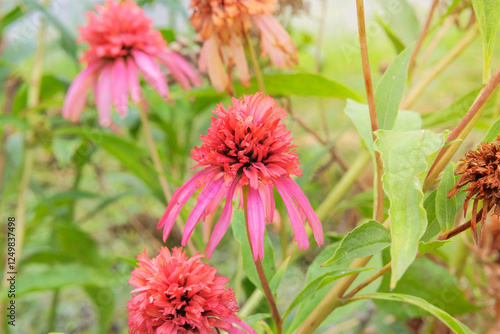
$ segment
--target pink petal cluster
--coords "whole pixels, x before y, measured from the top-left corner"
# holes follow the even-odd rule
[[[185,253],[181,248],[174,248],[171,254],[166,247],[162,247],[157,257],[149,259],[146,253],[138,255],[139,265],[132,273],[129,283],[136,288],[132,291],[132,300],[128,301],[128,315],[129,333],[144,334],[156,333],[161,334],[217,334],[222,330],[231,334],[256,333],[252,328],[243,322],[234,314],[239,311],[232,288],[225,288],[228,281],[225,277],[216,274],[217,269],[198,260],[204,255],[197,254],[188,259]]]
[[[79,73],[69,88],[63,108],[63,117],[76,122],[79,118],[85,106],[87,92],[93,88],[101,125],[109,127],[112,123],[111,113],[113,105],[123,118],[127,111],[129,94],[133,103],[139,103],[142,98],[138,75],[139,71],[146,81],[164,98],[168,98],[168,85],[159,63],[163,64],[176,81],[185,89],[189,89],[191,84],[200,85],[200,79],[196,71],[187,61],[177,54],[167,49],[167,45],[160,32],[153,29],[152,22],[134,1],[114,1],[108,0],[104,6],[96,6],[98,14],[91,12],[87,14],[88,20],[88,25],[80,28],[81,36],[80,40],[88,43],[90,47],[84,54],[81,60],[88,64],[86,68]]]
[[[290,37],[275,17],[271,16],[277,0],[192,0],[190,6],[193,10],[191,21],[192,25],[205,41],[202,48],[199,61],[199,69],[203,72],[207,72],[214,87],[217,91],[229,90],[232,85],[232,71],[235,67],[240,80],[244,86],[249,86],[249,71],[244,49],[243,43],[253,24],[257,27],[261,36],[260,48],[262,57],[269,56],[274,65],[281,68],[291,67],[293,63],[297,63],[297,51]]]
[[[311,227],[318,246],[323,243],[322,226],[310,203],[298,185],[289,175],[301,176],[297,154],[293,151],[292,138],[281,120],[286,117],[286,113],[271,97],[259,93],[239,99],[233,98],[232,103],[227,109],[221,104],[215,109],[208,134],[202,136],[202,146],[194,148],[192,158],[198,162],[197,167],[205,167],[182,186],[176,190],[158,226],[164,228],[163,237],[166,240],[182,208],[193,194],[201,188],[197,202],[187,220],[181,244],[186,244],[198,221],[215,211],[223,199],[227,198],[220,217],[214,228],[206,250],[209,258],[228,228],[232,214],[232,200],[241,192],[242,186],[249,186],[247,209],[248,226],[254,258],[264,259],[265,222],[272,223],[275,210],[273,187],[277,189],[285,204],[299,249],[308,249],[309,243],[304,224],[306,219]]]

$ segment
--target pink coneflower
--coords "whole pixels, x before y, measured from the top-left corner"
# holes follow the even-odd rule
[[[198,260],[204,255],[196,254],[188,259],[185,253],[181,248],[174,248],[171,254],[165,246],[159,250],[159,255],[155,258],[149,259],[146,253],[138,255],[139,265],[132,273],[129,283],[137,289],[132,290],[133,299],[127,302],[129,316],[128,320],[129,328],[129,333],[146,334],[156,333],[161,334],[193,334],[197,333],[216,334],[223,330],[231,334],[256,333],[253,329],[242,321],[234,314],[239,311],[232,288],[226,288],[227,278],[217,274],[217,269]]]
[[[276,18],[271,15],[274,10],[276,0],[192,0],[190,7],[194,10],[191,19],[192,25],[205,41],[202,48],[199,61],[199,69],[203,72],[208,72],[211,81],[217,91],[230,90],[232,83],[232,69],[236,68],[240,80],[244,86],[249,86],[249,72],[243,44],[245,37],[244,35],[249,33],[253,23],[260,32],[261,38],[260,48],[262,56],[269,56],[274,65],[281,68],[291,67],[293,63],[297,63],[297,51],[290,37]]]
[[[105,6],[95,6],[99,14],[91,12],[87,14],[89,22],[87,26],[80,28],[81,40],[87,42],[91,48],[85,52],[81,60],[87,63],[87,67],[77,76],[69,88],[63,108],[63,117],[76,122],[79,118],[84,108],[88,90],[93,87],[95,97],[101,125],[109,127],[112,123],[111,113],[113,104],[122,117],[126,115],[129,95],[134,103],[139,103],[142,97],[138,75],[139,71],[147,81],[165,100],[168,95],[168,88],[167,81],[158,62],[163,64],[178,83],[185,89],[189,89],[191,84],[200,85],[200,80],[194,68],[179,55],[167,49],[167,45],[160,32],[156,31],[152,28],[152,22],[134,1],[107,1]]]
[[[195,206],[187,220],[181,244],[186,244],[195,226],[200,219],[214,212],[224,197],[226,201],[222,213],[213,231],[206,250],[209,258],[228,228],[232,213],[232,200],[243,187],[248,185],[248,226],[254,258],[264,259],[265,222],[272,223],[275,209],[273,193],[273,185],[282,198],[289,215],[299,249],[308,249],[309,244],[304,225],[306,217],[312,229],[318,245],[323,243],[322,226],[310,203],[298,185],[289,175],[301,176],[302,171],[297,167],[299,163],[297,154],[293,151],[292,138],[281,120],[286,117],[286,112],[269,96],[263,97],[262,92],[240,99],[232,98],[232,104],[227,109],[220,105],[214,111],[218,118],[212,116],[211,127],[206,135],[202,135],[202,146],[194,148],[192,158],[198,162],[197,167],[205,167],[186,183],[175,191],[166,211],[158,224],[158,228],[164,227],[163,238],[166,240],[180,211],[190,197],[200,188],[202,189]]]

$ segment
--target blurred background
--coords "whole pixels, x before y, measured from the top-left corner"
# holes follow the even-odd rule
[[[25,221],[23,245],[19,261],[16,300],[18,313],[14,330],[1,319],[4,333],[124,333],[128,332],[126,303],[130,298],[131,287],[127,282],[139,253],[145,251],[152,257],[163,243],[156,226],[166,207],[141,131],[138,109],[131,105],[124,120],[114,113],[119,132],[99,127],[96,108],[91,99],[76,126],[61,118],[61,109],[68,86],[82,67],[77,61],[87,46],[78,42],[78,27],[87,24],[85,14],[102,1],[47,0],[38,2],[6,0],[0,4],[0,126],[0,206],[2,233],[0,248],[6,254],[7,216]],[[358,155],[362,145],[354,126],[344,113],[345,99],[327,98],[327,94],[305,91],[301,94],[294,92],[275,97],[290,112],[286,123],[294,138],[304,175],[297,180],[316,209]],[[327,0],[280,0],[276,14],[298,48],[300,62],[293,72],[316,74],[349,87],[363,99],[365,95],[357,32],[355,1]],[[198,134],[205,134],[210,122],[211,111],[218,103],[229,104],[230,97],[215,92],[204,77],[204,85],[190,93],[172,83],[170,87],[174,102],[166,103],[147,86],[143,87],[149,105],[154,137],[173,191],[193,174],[190,150],[201,143]],[[439,131],[453,128],[468,109],[481,87],[482,73],[482,42],[479,33],[428,85],[411,109],[422,114],[423,127]],[[452,263],[458,245],[442,247],[435,261],[423,259],[412,272],[417,282],[431,265],[437,274],[436,282],[452,280],[461,296],[449,303],[452,315],[471,312],[460,319],[480,332],[486,332],[493,320],[492,300],[497,292],[485,274],[484,264],[476,259],[472,248],[459,248],[470,255],[458,263]],[[370,0],[366,2],[368,44],[374,84],[378,81],[385,70],[399,52],[418,38],[432,1],[428,0]],[[329,240],[323,248],[313,246],[288,268],[278,295],[279,308],[286,308],[306,279],[307,268],[322,250],[372,214],[372,167],[367,169],[322,223]],[[386,303],[376,304],[366,302],[338,310],[320,331],[327,333],[421,333],[429,321],[421,311]],[[460,42],[474,21],[470,1],[440,1],[410,86],[414,86]],[[189,24],[189,1],[163,0],[137,1],[173,48],[195,64],[201,42]],[[254,288],[242,272],[238,244],[228,232],[208,263],[229,279],[242,308]],[[37,42],[44,47],[39,103],[30,103],[29,87],[37,59]],[[484,118],[456,156],[477,145],[498,109],[495,101],[486,111]],[[193,237],[202,250],[207,236],[199,224]],[[273,244],[280,245],[280,226],[267,226]],[[165,245],[172,247],[180,245],[180,236],[175,230]],[[282,73],[260,58],[265,74]],[[500,64],[497,51],[493,57],[492,70]],[[264,301],[253,313],[267,312]],[[463,270],[457,282],[449,273]],[[276,258],[282,257],[281,247],[275,247]],[[435,324],[434,333],[448,333]],[[458,7],[452,14],[446,12],[452,4]],[[288,224],[282,214],[282,225]]]

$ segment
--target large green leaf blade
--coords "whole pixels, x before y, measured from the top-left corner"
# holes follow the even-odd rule
[[[328,266],[343,261],[350,261],[356,258],[360,258],[376,254],[391,244],[391,236],[389,231],[378,222],[371,220],[357,227],[346,235],[342,240],[339,246],[331,258],[324,263],[323,266]]]
[[[427,225],[426,213],[423,206],[424,195],[422,189],[426,173],[430,165],[427,161],[429,157],[443,146],[444,142],[443,136],[429,131],[404,131],[378,130],[375,145],[376,150],[380,152],[384,165],[383,186],[391,204],[389,212],[392,242],[391,247],[392,268],[391,275],[391,288],[393,288],[416,257],[419,241],[425,232]]]
[[[394,60],[385,72],[377,86],[375,92],[375,100],[378,124],[379,128],[388,130],[393,129],[406,85],[408,74],[408,68],[409,62],[413,48],[413,44],[401,52]]]
[[[402,294],[392,293],[371,293],[353,297],[348,301],[350,302],[368,299],[374,299],[396,301],[407,303],[418,306],[433,315],[445,324],[449,328],[455,333],[460,334],[474,334],[474,332],[464,324],[457,320],[441,309],[435,306],[423,299],[414,296]]]

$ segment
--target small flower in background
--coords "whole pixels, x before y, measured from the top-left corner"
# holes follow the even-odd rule
[[[468,207],[469,200],[473,199],[471,226],[473,236],[476,242],[479,240],[476,229],[476,225],[478,220],[482,222],[481,231],[481,235],[485,224],[487,215],[491,209],[495,208],[494,214],[500,217],[500,134],[495,142],[487,143],[483,143],[478,147],[477,151],[471,150],[467,152],[464,159],[461,159],[462,163],[455,169],[455,175],[462,175],[455,185],[448,193],[448,198],[455,196],[463,186],[468,185],[467,189],[461,190],[467,192],[464,204],[464,215],[466,215]],[[482,201],[482,209],[478,210],[479,201]]]
[[[222,330],[231,334],[256,333],[253,329],[242,321],[234,314],[239,311],[232,288],[225,288],[228,281],[225,277],[216,274],[217,269],[198,260],[204,255],[196,254],[189,259],[181,248],[174,248],[171,254],[167,247],[162,247],[157,257],[149,259],[146,253],[138,255],[138,268],[133,270],[129,283],[136,288],[132,292],[132,300],[128,301],[128,315],[129,333],[145,334],[158,333],[204,333],[217,334]]]
[[[208,215],[214,213],[222,199],[227,198],[222,213],[214,228],[206,250],[209,258],[228,228],[232,213],[232,201],[244,186],[248,186],[248,227],[254,258],[264,259],[265,222],[271,223],[274,217],[275,205],[273,194],[273,185],[277,190],[285,204],[299,249],[308,249],[309,243],[304,225],[306,217],[313,231],[316,241],[320,246],[323,242],[322,226],[310,203],[298,185],[289,175],[300,176],[302,172],[298,167],[299,163],[297,154],[293,151],[292,138],[281,120],[287,116],[284,108],[279,108],[276,102],[269,96],[263,97],[262,92],[239,99],[233,98],[232,103],[227,109],[220,105],[214,111],[218,118],[212,116],[211,127],[206,135],[202,135],[202,145],[193,150],[192,158],[198,162],[197,167],[205,167],[182,186],[176,190],[158,226],[164,228],[162,239],[166,240],[180,211],[190,197],[200,188],[202,189],[195,206],[187,220],[181,244],[186,244],[198,221]]]
[[[203,72],[207,72],[214,87],[218,91],[230,90],[232,83],[232,69],[236,68],[240,81],[245,86],[249,85],[249,72],[243,44],[246,36],[254,24],[260,32],[261,38],[260,48],[262,57],[269,56],[274,65],[281,68],[291,67],[293,63],[297,63],[297,51],[290,37],[276,18],[271,15],[274,10],[276,0],[192,0],[190,7],[194,10],[191,19],[192,25],[205,41],[200,54],[199,69]]]
[[[96,6],[98,14],[91,12],[87,14],[89,25],[80,28],[81,36],[80,40],[88,43],[90,47],[84,54],[81,60],[87,63],[87,67],[75,78],[68,91],[63,108],[63,117],[75,122],[78,120],[84,108],[88,89],[93,88],[101,126],[108,126],[112,124],[111,112],[113,104],[123,118],[127,111],[128,95],[135,104],[141,102],[142,96],[138,75],[139,71],[147,81],[165,100],[168,96],[168,85],[158,61],[163,64],[178,83],[185,89],[189,89],[191,84],[200,85],[200,80],[195,69],[179,55],[167,49],[167,45],[160,32],[153,30],[152,22],[134,1],[107,1],[105,6]]]

